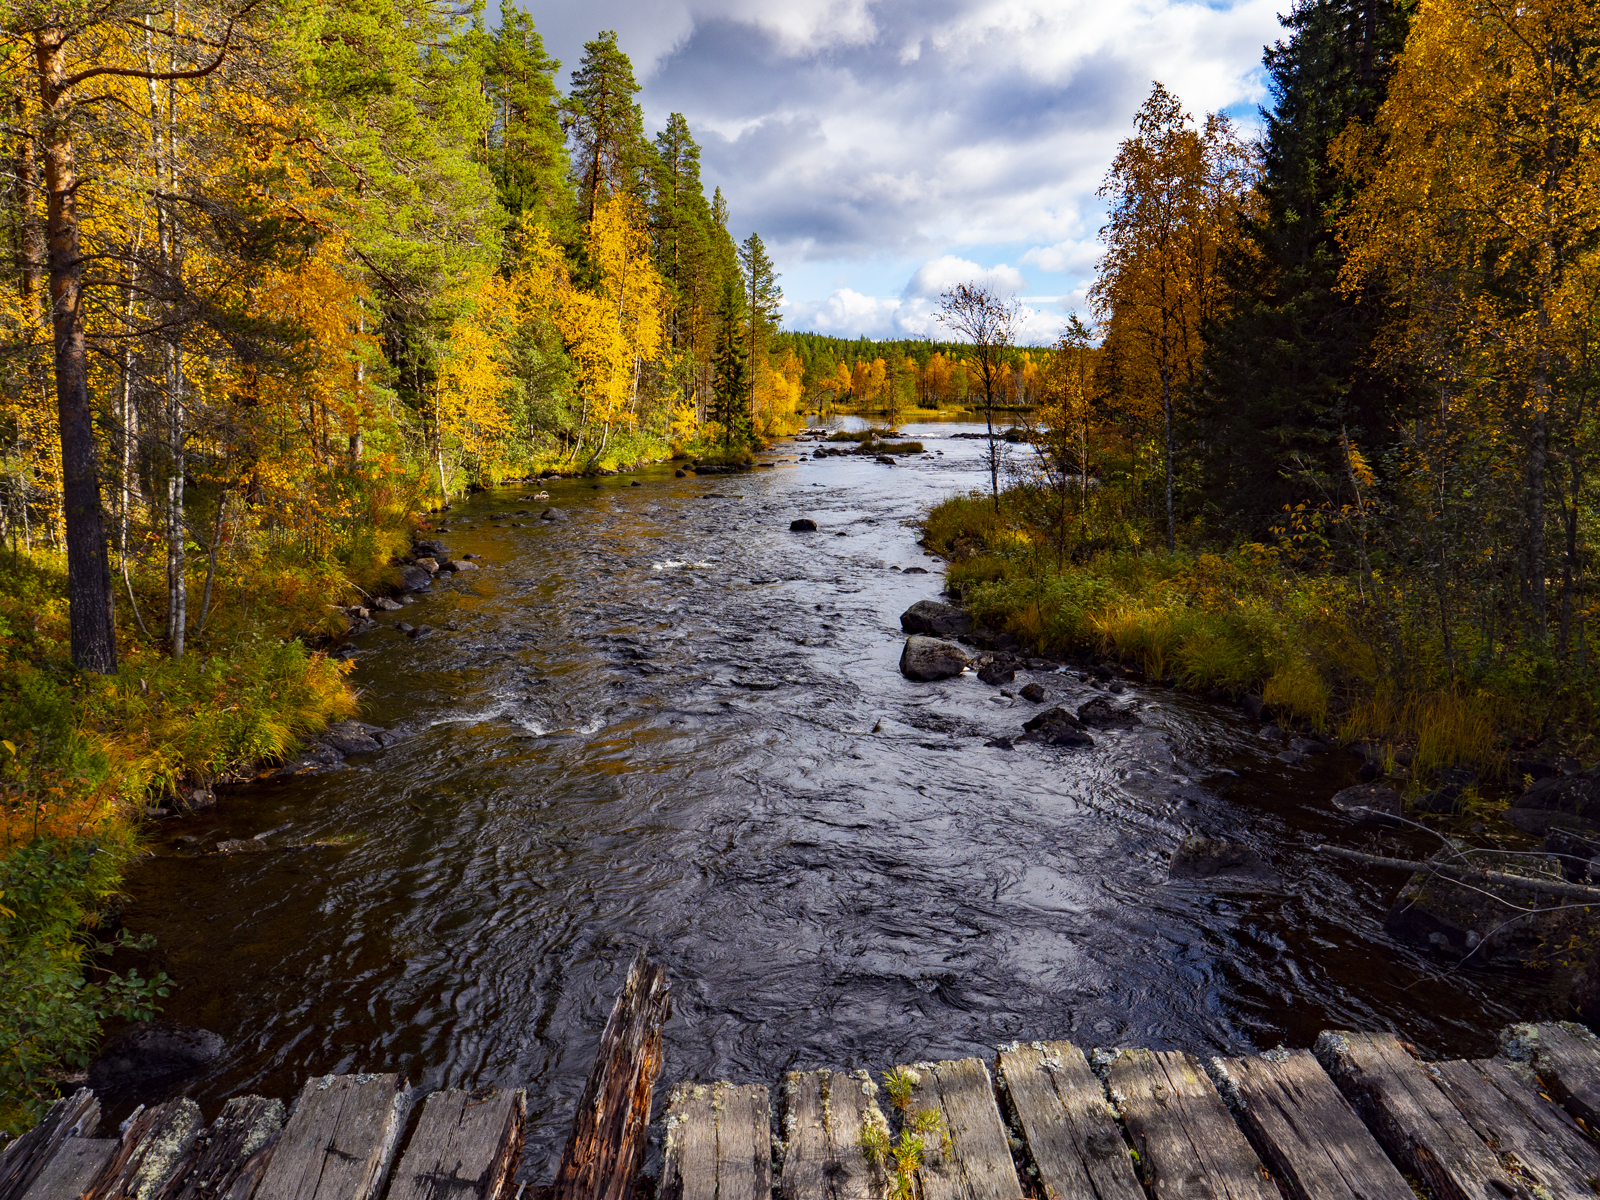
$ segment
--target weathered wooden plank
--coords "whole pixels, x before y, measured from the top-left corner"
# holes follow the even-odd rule
[[[670,1097],[666,1126],[665,1157],[661,1190],[662,1200],[771,1200],[770,1103],[766,1087],[758,1085],[737,1086],[721,1082],[713,1084],[679,1084]]]
[[[526,1106],[523,1090],[488,1087],[474,1091],[455,1089],[433,1093],[426,1102],[414,1133],[390,1184],[387,1200],[498,1200],[521,1154]]]
[[[397,1074],[318,1076],[305,1083],[261,1176],[253,1200],[376,1200],[393,1157],[405,1107],[406,1084]]]
[[[45,1165],[25,1194],[24,1200],[77,1200],[100,1174],[119,1145],[119,1139],[69,1138],[62,1141],[57,1152]]]
[[[632,964],[603,1031],[599,1050],[576,1111],[574,1125],[557,1172],[552,1200],[623,1200],[631,1194],[634,1179],[642,1162],[655,1084],[662,1062],[660,1028],[670,1013],[670,986],[662,967],[649,963],[642,954]]]
[[[1528,1061],[1551,1094],[1570,1114],[1584,1123],[1591,1135],[1600,1136],[1600,1040],[1584,1026],[1571,1023],[1510,1026],[1502,1035],[1502,1053],[1511,1058]]]
[[[1600,1190],[1600,1148],[1579,1129],[1572,1117],[1534,1090],[1531,1070],[1525,1065],[1493,1060],[1439,1062],[1428,1067],[1446,1095],[1481,1139],[1497,1154],[1508,1173],[1538,1187],[1541,1200],[1592,1200]]]
[[[1013,1110],[1045,1195],[1058,1200],[1143,1200],[1144,1193],[1135,1174],[1129,1150],[1102,1088],[1078,1047],[1068,1042],[1034,1042],[1030,1046],[1000,1050],[997,1061],[997,1079]]]
[[[1108,1081],[1112,1100],[1119,1110],[1140,1159],[1141,1173],[1155,1200],[1202,1196],[1226,1200],[1280,1200],[1263,1167],[1195,1058],[1185,1053],[1135,1049],[1119,1051],[1110,1068]]]
[[[1392,1034],[1327,1031],[1320,1035],[1313,1053],[1386,1151],[1405,1171],[1422,1179],[1438,1200],[1474,1200],[1527,1195],[1526,1190],[1508,1175],[1496,1157],[1466,1122],[1416,1058]]]
[[[781,1177],[782,1200],[885,1200],[886,1182],[882,1164],[868,1162],[862,1143],[862,1128],[870,1122],[887,1131],[887,1123],[875,1100],[877,1088],[865,1071],[850,1074],[836,1069],[788,1073],[784,1088],[785,1112],[782,1128],[786,1146]]]
[[[1415,1200],[1412,1189],[1311,1054],[1305,1050],[1244,1059],[1213,1058],[1213,1077],[1249,1142],[1293,1200]]]
[[[984,1063],[975,1057],[959,1060],[922,1063],[903,1069],[911,1072],[913,1083],[909,1113],[927,1110],[942,1112],[945,1137],[929,1136],[927,1150],[917,1172],[922,1200],[1016,1200],[1022,1193],[990,1077]]]
[[[0,1200],[20,1200],[66,1139],[90,1137],[95,1131],[100,1119],[100,1102],[89,1089],[80,1089],[72,1095],[56,1101],[39,1123],[23,1134],[7,1143],[0,1152]]]
[[[100,1174],[84,1193],[85,1200],[154,1200],[188,1163],[190,1150],[202,1127],[201,1111],[191,1099],[179,1098],[148,1108],[141,1107],[124,1123],[120,1143]]]
[[[215,1122],[196,1139],[187,1168],[176,1175],[163,1190],[160,1200],[248,1200],[263,1172],[284,1124],[285,1106],[280,1100],[250,1095],[229,1099]]]

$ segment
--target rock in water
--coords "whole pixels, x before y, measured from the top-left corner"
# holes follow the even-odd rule
[[[428,589],[432,582],[432,574],[422,567],[412,564],[407,564],[400,569],[400,586],[403,591],[419,591]]]
[[[457,572],[473,571],[479,569],[475,563],[463,560],[452,560],[449,565],[450,570]]]
[[[1399,792],[1389,786],[1378,784],[1364,784],[1343,789],[1332,797],[1330,803],[1338,810],[1363,821],[1397,825],[1401,823],[1396,819],[1404,815],[1404,802]]]
[[[1094,743],[1092,738],[1070,712],[1059,707],[1052,707],[1036,715],[1024,724],[1024,739],[1061,747],[1092,747]]]
[[[815,532],[818,528],[816,521],[809,518],[798,518],[791,521],[789,527],[790,531],[797,532]]]
[[[1219,839],[1208,838],[1200,835],[1190,835],[1184,838],[1174,853],[1168,875],[1173,879],[1203,879],[1226,878],[1251,882],[1271,882],[1273,874],[1258,854],[1249,847]]]
[[[900,671],[906,678],[921,681],[934,681],[960,675],[968,663],[967,655],[961,647],[950,642],[928,636],[912,636],[907,638],[899,665]]]
[[[978,672],[978,676],[981,681],[992,686],[996,686],[1014,681],[1015,675],[1015,665],[1009,662],[998,660],[994,660],[982,666]]]
[[[1042,702],[1045,698],[1045,690],[1039,682],[1031,682],[1019,690],[1022,698],[1034,703]]]
[[[563,510],[556,508],[551,508],[543,511],[540,515],[540,520],[555,522],[568,520],[568,516]]]
[[[366,725],[358,721],[350,720],[335,723],[329,726],[322,739],[325,743],[344,755],[376,751],[381,748],[380,743],[373,738],[372,734],[380,731],[378,727]]]
[[[179,1025],[142,1023],[130,1026],[109,1039],[88,1071],[87,1083],[98,1094],[123,1093],[135,1087],[152,1093],[163,1085],[192,1074],[221,1055],[225,1047],[224,1039],[209,1030]]]
[[[383,611],[398,611],[402,606],[400,603],[388,597],[378,597],[372,600],[371,605],[374,608]]]
[[[1143,724],[1138,715],[1129,709],[1119,707],[1106,698],[1098,696],[1079,707],[1077,714],[1078,720],[1090,728],[1103,729],[1130,728]]]
[[[960,609],[952,605],[932,600],[919,600],[901,615],[900,622],[904,633],[937,636],[954,636],[969,632],[972,627],[970,618]]]

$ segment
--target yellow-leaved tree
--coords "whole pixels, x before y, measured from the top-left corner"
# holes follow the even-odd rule
[[[1547,622],[1547,498],[1552,479],[1560,487],[1570,538],[1563,575],[1563,637],[1569,618],[1582,454],[1572,452],[1585,433],[1585,372],[1600,287],[1600,90],[1596,83],[1600,6],[1595,0],[1424,0],[1374,126],[1354,125],[1334,147],[1335,161],[1365,184],[1341,229],[1349,254],[1342,281],[1353,291],[1375,281],[1392,302],[1393,322],[1381,350],[1433,393],[1433,405],[1405,430],[1410,472],[1434,498],[1428,520],[1446,528],[1451,494],[1465,507],[1486,481],[1470,461],[1500,459],[1496,443],[1520,444],[1524,518],[1522,571],[1530,623],[1541,638]],[[1442,537],[1441,554],[1461,539]]]

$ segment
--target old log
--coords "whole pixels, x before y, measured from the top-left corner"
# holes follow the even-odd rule
[[[640,955],[632,964],[606,1024],[596,1059],[577,1107],[574,1122],[555,1180],[552,1200],[628,1200],[643,1156],[647,1129],[650,1122],[654,1087],[662,1065],[661,1027],[670,1012],[670,988],[664,969]]]

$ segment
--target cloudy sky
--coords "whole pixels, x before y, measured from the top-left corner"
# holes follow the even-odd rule
[[[782,273],[787,327],[850,336],[898,337],[938,334],[932,315],[940,290],[956,282],[982,278],[1024,299],[1029,341],[1050,341],[1068,312],[1084,312],[1104,210],[1094,191],[1155,78],[1177,93],[1195,116],[1221,109],[1253,129],[1263,92],[1260,51],[1279,36],[1277,10],[1289,0],[1183,3],[1160,0],[521,0],[562,66],[564,88],[588,38],[612,28],[635,65],[648,130],[653,134],[673,111],[683,112],[702,148],[705,186],[720,185],[729,202],[734,236],[759,231]]]

